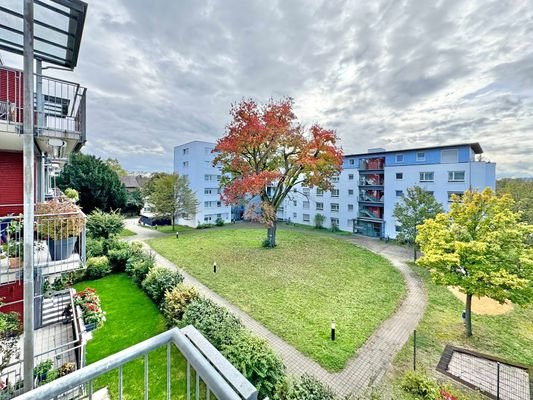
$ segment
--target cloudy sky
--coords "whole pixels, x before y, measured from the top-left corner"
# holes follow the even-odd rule
[[[127,169],[140,171],[171,170],[173,146],[195,139],[214,141],[223,134],[231,103],[250,96],[262,102],[271,97],[290,96],[295,99],[297,113],[304,124],[317,123],[336,129],[345,153],[365,152],[368,147],[396,148],[480,141],[488,160],[497,162],[498,176],[533,176],[533,1],[473,0],[434,1],[420,0],[327,1],[139,0],[89,0],[89,8],[78,65],[74,73],[63,75],[88,87],[88,144],[85,151],[104,157],[117,157]],[[4,53],[4,60],[15,60]]]

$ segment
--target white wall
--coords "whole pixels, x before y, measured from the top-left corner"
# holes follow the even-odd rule
[[[225,222],[231,222],[231,207],[224,205],[220,198],[219,183],[218,179],[206,181],[205,176],[220,176],[221,172],[219,168],[211,166],[215,155],[210,151],[214,148],[215,144],[210,142],[196,141],[174,147],[174,172],[187,177],[191,188],[195,194],[199,203],[197,214],[187,219],[179,218],[177,223],[194,227],[199,223],[214,223],[218,217],[222,218]],[[211,194],[206,194],[205,189],[211,189]],[[210,204],[206,206],[206,202],[210,202]]]

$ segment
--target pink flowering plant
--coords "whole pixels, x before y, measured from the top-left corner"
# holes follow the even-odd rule
[[[105,320],[105,313],[102,309],[100,303],[100,299],[95,290],[96,289],[88,288],[80,292],[76,293],[75,298],[75,305],[80,306],[83,315],[83,319],[85,324],[90,324],[95,323],[97,328],[98,327],[102,326]]]

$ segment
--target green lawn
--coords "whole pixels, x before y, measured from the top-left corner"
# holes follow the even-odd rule
[[[179,225],[175,225],[174,230],[173,230],[171,225],[167,225],[163,226],[158,226],[157,229],[159,232],[166,233],[171,233],[180,232],[180,233],[188,231],[195,230],[195,228],[192,228],[188,226]],[[138,225],[146,229],[150,229],[155,230],[157,228],[146,225]]]
[[[107,322],[102,327],[93,332],[93,339],[87,343],[87,364],[92,363],[149,338],[166,330],[164,320],[156,307],[146,295],[130,281],[126,274],[113,274],[98,280],[81,282],[74,286],[78,292],[90,286],[96,290],[101,299],[102,307],[106,313]],[[149,353],[149,390],[150,398],[158,399],[166,397],[166,347]],[[131,362],[124,367],[124,399],[138,399],[143,398],[143,360],[139,359]],[[185,382],[185,362],[177,350],[173,346],[172,353],[172,363],[171,367],[172,381],[171,391],[173,399],[184,399],[186,391]],[[115,370],[96,380],[95,389],[107,386],[113,399],[118,399],[118,372]]]
[[[135,236],[136,234],[136,233],[126,228],[125,228],[120,232],[120,236],[123,237],[128,237]]]
[[[215,291],[236,305],[290,343],[329,370],[336,371],[343,369],[347,361],[372,333],[396,308],[405,292],[404,282],[400,273],[384,259],[370,252],[357,247],[334,235],[312,230],[281,226],[278,230],[278,247],[274,249],[262,248],[261,244],[265,237],[265,229],[238,224],[219,228],[186,231],[178,240],[173,237],[164,237],[150,240],[149,244],[158,252],[189,272]],[[330,339],[330,326],[332,318],[336,321],[337,339],[334,343]],[[214,275],[212,265],[215,258],[218,266],[218,272]]]
[[[464,327],[461,317],[464,306],[447,288],[433,284],[428,271],[416,266],[411,266],[423,280],[428,291],[428,306],[423,319],[417,329],[417,365],[423,366],[428,372],[434,371],[445,345],[450,344],[474,349],[480,352],[495,355],[504,359],[533,366],[533,308],[522,308],[516,305],[510,313],[496,316],[477,315],[473,314],[473,337],[467,339],[464,333]],[[412,368],[413,350],[411,339],[397,357],[395,364],[397,375],[402,371],[408,368]]]

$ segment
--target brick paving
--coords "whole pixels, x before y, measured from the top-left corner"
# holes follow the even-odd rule
[[[173,269],[179,269],[185,278],[185,282],[196,287],[200,293],[221,305],[226,307],[240,318],[248,329],[267,340],[271,347],[283,360],[288,372],[296,377],[306,373],[315,377],[330,386],[340,396],[359,393],[368,387],[371,382],[379,382],[384,376],[395,356],[402,348],[421,319],[426,305],[426,294],[422,283],[407,265],[405,261],[412,258],[410,250],[393,244],[361,236],[351,236],[349,237],[339,237],[361,247],[366,248],[385,257],[403,274],[407,288],[406,297],[393,315],[383,322],[380,326],[350,360],[342,371],[333,373],[327,371],[316,362],[303,354],[231,303],[226,300],[165,258],[154,252],[157,264]],[[131,237],[130,240],[145,240],[161,233],[137,226],[135,222],[129,222],[127,228],[143,235]],[[151,236],[147,231],[156,234]]]

